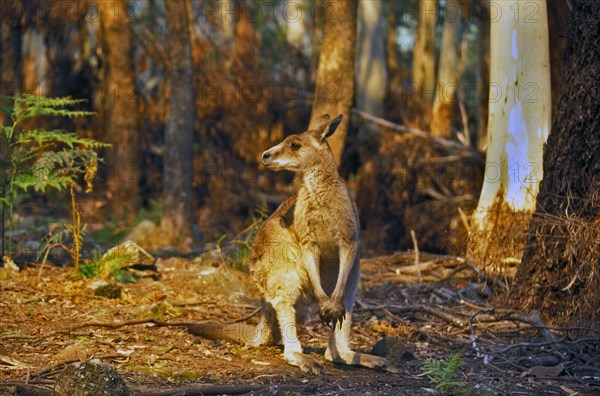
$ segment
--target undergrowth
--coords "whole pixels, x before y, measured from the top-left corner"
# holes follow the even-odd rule
[[[76,133],[61,129],[48,130],[39,127],[39,118],[70,118],[90,116],[93,112],[73,110],[69,108],[82,104],[85,100],[73,99],[68,97],[52,98],[24,94],[20,97],[2,96],[0,110],[6,114],[10,122],[2,127],[0,135],[1,145],[1,157],[9,160],[2,164],[2,170],[0,204],[2,205],[0,225],[1,231],[2,255],[11,256],[11,243],[6,248],[5,227],[7,214],[9,231],[16,203],[21,196],[32,191],[38,194],[46,194],[50,189],[60,192],[69,191],[71,211],[71,222],[63,224],[62,229],[47,236],[45,240],[46,259],[50,248],[61,247],[71,255],[77,273],[84,230],[75,198],[76,191],[83,190],[79,184],[83,180],[86,193],[91,191],[100,160],[96,151],[110,145],[88,138],[80,137]],[[72,239],[72,247],[66,246],[64,242],[68,234]]]
[[[424,372],[436,386],[437,389],[443,392],[446,392],[453,388],[464,387],[465,385],[462,381],[458,381],[454,379],[455,374],[458,369],[465,364],[461,355],[457,353],[448,356],[446,359],[442,360],[427,359],[423,364]]]
[[[247,271],[251,256],[252,244],[260,227],[269,216],[269,208],[265,196],[261,195],[252,215],[252,220],[251,224],[231,239],[227,248],[222,248],[223,242],[227,240],[227,235],[222,235],[217,241],[217,248],[223,260],[233,268],[242,271]]]

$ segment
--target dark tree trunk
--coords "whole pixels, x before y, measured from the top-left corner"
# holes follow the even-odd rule
[[[563,54],[566,46],[566,38],[572,11],[566,0],[547,0],[548,25],[550,38],[551,85],[552,93],[552,115],[557,111],[557,106],[565,71]]]
[[[102,5],[102,32],[106,56],[103,103],[105,111],[105,140],[113,146],[107,152],[109,204],[112,214],[119,218],[127,217],[131,221],[140,203],[139,182],[140,170],[138,157],[139,143],[138,108],[132,60],[132,43],[130,27],[131,22],[128,18],[126,1],[103,0]]]
[[[17,96],[21,94],[22,88],[22,55],[21,51],[22,29],[20,15],[20,2],[16,0],[12,1],[8,0],[0,2],[0,95],[6,95]],[[10,171],[9,158],[7,158],[7,143],[4,132],[0,132],[0,197],[5,197]],[[2,258],[8,249],[5,245],[5,226],[10,220],[6,218],[8,214],[8,209],[5,204],[0,203],[0,266],[2,266]],[[11,119],[0,111],[0,127],[11,123]]]
[[[170,58],[170,109],[165,135],[165,150],[163,172],[164,176],[163,211],[161,222],[161,227],[165,235],[166,242],[183,249],[190,245],[192,234],[192,168],[194,124],[194,99],[190,32],[188,22],[187,8],[186,1],[165,1],[167,22],[168,51]]]
[[[566,50],[565,77],[561,94],[544,155],[544,175],[537,201],[537,207],[529,232],[529,242],[516,278],[511,298],[514,305],[522,309],[539,309],[555,322],[584,323],[600,327],[600,251],[598,247],[600,243],[600,113],[600,53],[598,49],[600,9],[594,0],[581,0],[576,2]]]
[[[21,9],[18,1],[9,1],[0,4],[0,72],[0,94],[5,95],[20,95],[22,88],[22,53],[21,49],[22,43],[22,28],[20,15]]]
[[[354,67],[355,59],[357,0],[347,0],[345,1],[328,1],[324,2],[325,14],[323,25],[323,41],[321,47],[316,83],[315,96],[311,117],[311,122],[326,113],[333,117],[344,113],[344,119],[334,135],[328,140],[338,167],[341,161],[350,118],[350,111],[354,103]]]

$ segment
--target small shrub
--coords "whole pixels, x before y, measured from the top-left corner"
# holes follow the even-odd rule
[[[73,258],[74,264],[78,272],[82,232],[80,214],[75,201],[75,192],[78,181],[83,178],[86,193],[91,191],[100,160],[96,151],[109,145],[92,139],[80,137],[76,133],[60,129],[49,130],[33,127],[31,121],[43,117],[65,117],[69,118],[89,116],[93,112],[72,110],[69,108],[80,104],[85,101],[69,98],[51,98],[26,94],[20,97],[1,96],[2,104],[1,109],[12,122],[1,127],[0,139],[2,151],[0,157],[8,159],[8,164],[3,164],[3,170],[0,200],[2,207],[2,221],[0,225],[2,232],[2,255],[5,255],[4,236],[5,227],[4,220],[5,208],[8,208],[9,227],[13,215],[14,205],[22,195],[32,190],[37,193],[45,194],[48,190],[69,191],[72,217],[70,224],[65,224],[63,232],[51,234],[46,240],[46,249],[58,246],[65,248]],[[73,248],[68,248],[62,242],[68,232],[73,238]]]
[[[427,359],[424,363],[424,373],[427,374],[431,381],[436,384],[436,389],[445,392],[452,388],[466,385],[463,382],[454,380],[453,379],[457,369],[464,365],[464,361],[460,354],[451,354],[446,359],[442,360]]]

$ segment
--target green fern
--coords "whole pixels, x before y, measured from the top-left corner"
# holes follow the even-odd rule
[[[460,354],[456,353],[457,354],[452,354],[443,360],[427,359],[423,365],[425,374],[429,377],[432,382],[436,384],[436,388],[444,392],[452,388],[460,386],[464,386],[464,382],[452,380],[458,368],[464,365],[464,360]]]
[[[88,111],[71,110],[71,107],[83,104],[84,100],[68,98],[51,98],[25,94],[20,97],[0,96],[1,105],[0,110],[6,114],[12,123],[1,127],[0,139],[2,143],[0,157],[9,159],[8,168],[3,170],[0,201],[3,215],[8,207],[9,223],[14,210],[14,206],[20,196],[32,190],[37,193],[45,193],[50,189],[58,191],[70,190],[72,197],[73,224],[69,228],[79,243],[80,236],[79,215],[74,203],[73,186],[83,177],[87,192],[91,190],[100,159],[95,151],[110,145],[79,136],[75,133],[61,129],[48,130],[39,128],[27,128],[32,123],[23,121],[43,117],[61,117],[71,118],[89,116],[95,114]],[[2,238],[2,254],[4,254],[4,239]],[[2,235],[6,225],[2,221]],[[78,252],[72,251],[78,257]]]

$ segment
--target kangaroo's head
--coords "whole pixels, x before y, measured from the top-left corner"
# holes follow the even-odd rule
[[[286,170],[294,172],[305,172],[317,168],[331,167],[332,164],[335,170],[335,161],[332,153],[326,140],[334,133],[341,122],[343,117],[342,113],[333,119],[326,113],[314,121],[306,132],[289,136],[281,143],[265,151],[262,157],[264,165],[273,170]]]

